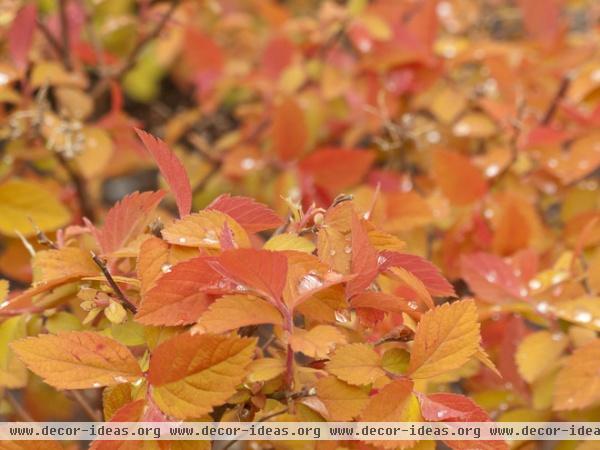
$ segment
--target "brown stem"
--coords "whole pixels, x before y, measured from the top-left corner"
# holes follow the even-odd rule
[[[288,408],[287,407],[283,409],[267,415],[258,420],[257,422],[264,422],[280,415],[284,414],[288,412]],[[239,441],[240,440],[231,440],[224,446],[222,450],[227,450],[233,446],[233,445]]]
[[[34,420],[32,417],[23,407],[10,391],[5,391],[5,397],[13,409],[16,414],[22,421],[27,422],[33,422]]]
[[[571,82],[571,78],[568,76],[564,76],[561,81],[558,89],[540,123],[543,125],[548,125],[552,120],[555,114],[562,99],[563,99],[567,92]]]
[[[104,49],[102,43],[95,30],[93,20],[93,15],[85,0],[79,0],[80,5],[85,15],[85,22],[86,30],[89,40],[93,47],[96,55],[98,66],[98,71],[101,78],[105,77],[106,69],[106,62],[104,54]]]
[[[149,42],[158,36],[166,25],[179,4],[181,0],[173,0],[167,12],[162,16],[160,20],[152,31],[137,43],[137,44],[128,56],[124,64],[110,77],[102,78],[92,91],[93,98],[97,99],[104,93],[110,84],[110,80],[120,80],[136,63],[139,56]]]
[[[67,11],[67,0],[59,0],[59,15],[61,28],[62,50],[62,56],[64,65],[69,71],[73,70],[73,67],[71,59],[70,50],[69,27]]]
[[[95,422],[98,422],[102,420],[101,413],[90,405],[87,399],[82,395],[80,391],[74,390],[68,392],[68,395],[76,402],[77,402],[82,409],[91,420]]]
[[[30,216],[28,219],[36,232],[36,238],[38,243],[52,249],[58,249],[58,247],[37,225]]]
[[[55,37],[43,22],[39,18],[35,21],[38,28],[42,33],[56,54],[58,58],[62,58],[63,52],[60,44]]]
[[[95,215],[94,210],[89,200],[90,200],[87,189],[86,182],[80,174],[75,171],[67,159],[61,153],[55,152],[56,158],[62,167],[67,173],[68,177],[75,187],[81,214],[92,222],[95,222]]]
[[[130,311],[135,314],[137,311],[136,305],[131,302],[126,296],[118,285],[113,278],[105,262],[93,252],[91,252],[92,257],[97,266],[99,267],[107,281],[121,302],[124,307]]]

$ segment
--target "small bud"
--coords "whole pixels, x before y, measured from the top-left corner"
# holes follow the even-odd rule
[[[107,317],[110,322],[117,324],[124,322],[127,317],[127,313],[123,306],[119,303],[115,301],[111,301],[108,307],[104,311],[105,316]]]
[[[313,220],[315,225],[320,225],[323,223],[324,217],[323,213],[319,213],[321,212],[314,214]]]

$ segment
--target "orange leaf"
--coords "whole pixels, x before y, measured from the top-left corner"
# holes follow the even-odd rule
[[[152,398],[164,413],[180,419],[199,417],[210,412],[214,406],[221,405],[236,392],[236,388],[243,380],[247,373],[246,367],[250,364],[256,343],[255,339],[204,334],[192,336],[186,333],[175,336],[161,344],[152,352],[147,380],[152,386]]]
[[[232,218],[228,214],[215,210],[206,209],[197,213],[189,215],[166,226],[161,233],[164,239],[169,243],[181,246],[198,248],[219,249],[221,246],[221,239],[226,229],[225,224],[232,234],[234,243],[240,247],[250,247],[250,241],[246,230]]]
[[[493,254],[479,253],[475,253],[462,256],[460,261],[461,275],[468,284],[471,289],[480,299],[488,301],[492,303],[502,303],[521,298],[527,295],[527,290],[513,268],[508,265],[503,259]]]
[[[352,298],[351,304],[354,309],[374,309],[380,311],[399,314],[406,313],[410,315],[415,315],[415,310],[410,307],[407,301],[399,297],[389,294],[381,292],[364,292]]]
[[[439,150],[434,153],[432,168],[434,177],[445,196],[452,202],[458,205],[465,205],[471,203],[480,198],[487,192],[487,184],[480,170],[474,166],[468,158],[459,153],[447,150]]]
[[[478,315],[475,303],[471,298],[450,304],[446,303],[427,312],[422,316],[416,330],[408,372],[415,378],[430,378],[458,368],[464,364],[478,352],[480,341]]]
[[[207,296],[208,293],[225,293],[219,285],[222,277],[210,267],[206,257],[198,257],[173,266],[170,271],[159,278],[153,288],[143,294],[141,303],[135,318],[138,322],[147,325],[156,325],[173,326],[194,323],[210,304],[210,300]]]
[[[373,161],[375,156],[372,152],[361,150],[330,148],[323,148],[312,153],[300,162],[300,168],[303,173],[311,178],[317,185],[326,189],[333,195],[360,182],[368,171]]]
[[[378,262],[377,253],[370,243],[368,235],[363,225],[357,215],[353,213],[351,231],[352,246],[351,249],[352,253],[351,272],[357,276],[347,282],[346,289],[346,294],[349,298],[364,291],[369,287],[376,277],[378,273]]]
[[[16,67],[21,70],[26,68],[28,61],[28,56],[32,41],[34,32],[36,28],[36,22],[37,12],[35,4],[31,3],[22,7],[11,22],[7,35],[10,55]]]
[[[328,371],[342,380],[350,384],[357,385],[362,385],[371,383],[381,376],[386,375],[382,367],[381,358],[370,345],[361,343],[343,345],[337,348],[326,367]]]
[[[180,217],[184,217],[190,213],[192,204],[192,192],[190,182],[186,170],[182,164],[166,143],[144,131],[136,128],[135,131],[147,150],[151,154],[159,168],[160,172],[169,185],[175,197],[179,212]]]
[[[418,395],[421,408],[421,412],[424,419],[431,422],[489,422],[491,419],[485,411],[469,398],[462,395],[449,393],[437,393],[428,395]],[[502,441],[484,441],[478,440],[478,447],[482,450],[508,450],[507,444]],[[455,450],[467,450],[471,449],[473,445],[473,441],[448,440],[443,442],[449,447]]]
[[[269,324],[282,325],[283,320],[281,314],[274,306],[262,299],[248,295],[227,295],[218,299],[209,307],[208,311],[204,312],[191,332],[208,333],[220,333],[242,327],[261,324]]]
[[[420,256],[395,252],[386,252],[381,252],[380,265],[380,271],[385,271],[392,267],[399,267],[411,273],[421,281],[432,296],[455,297],[456,295],[453,287],[444,277],[436,266]]]
[[[367,422],[414,422],[422,420],[418,401],[412,392],[413,384],[409,379],[401,378],[387,384],[376,394],[372,397],[360,416],[360,421]],[[370,444],[380,447],[389,448],[405,448],[413,445],[415,441],[369,441]]]
[[[225,277],[241,285],[243,289],[253,289],[274,301],[280,300],[284,289],[288,267],[287,259],[283,254],[266,250],[242,249],[237,249],[224,252],[209,263],[213,269]]]
[[[547,0],[544,4],[544,8],[539,9],[539,3],[534,0],[518,0],[517,4],[522,11],[524,27],[532,37],[548,47],[555,45],[562,34],[561,13],[561,6],[562,0]]]
[[[346,338],[344,334],[334,326],[324,325],[318,325],[308,331],[300,328],[295,328],[292,335],[289,338],[289,342],[293,350],[314,358],[320,359],[327,358],[329,354],[334,347],[339,344],[346,343]]]
[[[103,227],[99,230],[93,230],[101,249],[104,254],[110,254],[122,248],[131,240],[141,233],[150,219],[150,215],[158,205],[164,196],[164,191],[158,191],[156,192],[135,192],[125,197],[111,208],[106,215]]]
[[[56,441],[32,440],[34,441],[18,440],[13,441],[0,441],[0,450],[64,450],[64,447]]]
[[[369,401],[368,391],[362,387],[352,386],[332,376],[320,378],[316,385],[317,396],[324,404],[329,414],[327,419],[331,421],[350,421],[357,417]]]
[[[566,360],[564,366],[559,373],[556,379],[554,394],[553,408],[559,411],[579,409],[583,409],[596,404],[600,401],[600,379],[598,375],[600,372],[600,340],[596,339],[575,350],[571,356]]]
[[[31,371],[43,378],[45,382],[59,389],[83,389],[117,384],[136,380],[142,376],[138,362],[128,349],[117,341],[97,333],[72,331],[53,335],[48,334],[23,339],[12,343],[12,349]]]
[[[250,233],[254,233],[275,228],[281,225],[283,222],[277,214],[265,205],[257,202],[253,199],[248,197],[232,196],[228,194],[223,194],[214,200],[207,208],[223,212],[232,218]]]
[[[286,98],[276,107],[273,113],[273,124],[271,132],[273,150],[279,157],[282,161],[290,161],[297,158],[302,155],[307,145],[309,136],[304,113],[294,98]]]
[[[417,310],[420,303],[428,309],[434,308],[435,305],[433,300],[422,281],[411,273],[404,269],[399,267],[392,267],[386,274],[391,278],[401,283],[395,290],[395,293],[401,297],[417,301]],[[410,303],[411,307],[415,303]]]
[[[283,297],[286,304],[291,308],[299,307],[312,299],[321,292],[331,287],[342,283],[348,280],[348,278],[335,271],[330,270],[328,266],[320,261],[314,256],[302,252],[292,251],[285,252],[288,262],[288,272]]]
[[[171,270],[169,263],[169,245],[164,241],[155,237],[151,237],[141,244],[137,262],[137,275],[140,281],[142,295],[150,288],[158,277]]]

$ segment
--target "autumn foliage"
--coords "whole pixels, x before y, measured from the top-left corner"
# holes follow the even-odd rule
[[[7,2],[0,15],[0,361],[1,413],[10,420],[219,421],[595,421],[600,415],[600,186],[600,70],[597,2],[564,0],[470,1],[457,0],[243,1],[40,0]],[[455,450],[541,449],[537,442],[435,441],[272,442],[255,447],[370,450],[379,448],[429,450],[443,444]],[[96,442],[90,449],[209,449],[210,442]],[[590,444],[573,441],[555,444],[562,450],[594,450]],[[0,450],[38,449],[37,444],[0,442]],[[76,443],[45,442],[43,449],[77,449]]]

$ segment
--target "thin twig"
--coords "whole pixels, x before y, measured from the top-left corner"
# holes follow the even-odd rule
[[[37,225],[30,216],[28,219],[30,222],[36,233],[36,238],[39,244],[46,246],[52,249],[58,249],[58,247]]]
[[[106,63],[103,45],[96,32],[93,21],[93,15],[88,6],[86,0],[79,0],[80,5],[85,15],[86,32],[95,52],[97,61],[99,75],[102,79],[106,73]]]
[[[96,409],[92,408],[88,401],[78,390],[73,390],[68,392],[69,396],[71,396],[74,401],[77,402],[82,409],[91,420],[95,422],[98,422],[102,420],[101,413]]]
[[[128,56],[124,64],[113,74],[109,77],[102,78],[92,91],[93,98],[97,98],[101,96],[109,86],[111,79],[116,80],[120,80],[136,63],[138,58],[148,43],[159,35],[173,14],[180,2],[180,0],[173,0],[165,14],[161,18],[152,31],[137,43],[137,44]]]
[[[16,414],[22,421],[27,422],[33,422],[34,420],[30,414],[28,413],[10,391],[5,391],[5,397],[13,409]]]
[[[92,251],[91,254],[94,261],[98,267],[99,267],[110,286],[121,302],[123,306],[135,314],[137,311],[136,305],[131,302],[126,296],[118,285],[113,278],[105,262]]]
[[[540,122],[543,125],[548,125],[552,120],[559,106],[561,101],[566,94],[571,83],[571,77],[565,75],[561,81],[558,89],[549,106]]]
[[[272,413],[263,417],[257,421],[255,422],[261,423],[259,422],[264,422],[270,419],[286,413],[288,412],[288,408],[286,407],[285,409]],[[222,450],[227,450],[240,440],[235,439],[230,441],[224,446]]]
[[[65,157],[60,152],[55,152],[56,158],[69,177],[75,187],[81,212],[81,214],[92,222],[95,222],[95,215],[94,210],[89,201],[89,197],[85,180],[73,168]]]
[[[214,163],[209,171],[198,184],[194,187],[193,191],[193,195],[195,195],[200,192],[204,190],[204,189],[208,183],[212,178],[214,176],[218,173],[221,166],[221,165],[220,161],[219,163]]]
[[[62,50],[62,54],[64,66],[70,71],[73,70],[73,67],[71,59],[70,50],[69,27],[67,11],[67,0],[59,0],[59,15],[61,28]]]
[[[44,23],[38,18],[36,21],[36,24],[38,28],[42,33],[56,54],[58,58],[62,58],[63,52],[60,44],[52,33]]]

